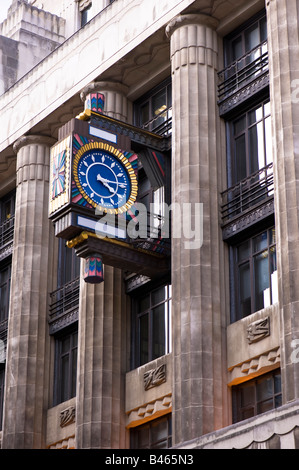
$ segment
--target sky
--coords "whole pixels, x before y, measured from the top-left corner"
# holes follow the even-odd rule
[[[7,16],[7,11],[10,6],[12,2],[12,0],[0,0],[0,23],[4,21],[4,20]]]

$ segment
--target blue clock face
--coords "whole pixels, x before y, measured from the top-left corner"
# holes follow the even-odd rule
[[[95,207],[98,207],[106,212],[115,213],[122,212],[128,208],[134,201],[134,194],[138,192],[134,182],[135,174],[132,178],[134,172],[131,170],[130,165],[125,158],[121,159],[112,153],[102,149],[93,148],[84,152],[80,157],[75,164],[75,178],[78,188],[83,196]]]

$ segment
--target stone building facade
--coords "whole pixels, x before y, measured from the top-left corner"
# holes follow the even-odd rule
[[[299,175],[299,125],[299,12],[296,0],[150,0],[30,0],[13,0],[6,19],[0,26],[0,442],[3,449],[105,449],[174,448],[179,449],[232,448],[299,449]],[[160,229],[171,206],[171,232],[165,237],[142,236],[124,241],[99,238],[87,228],[78,229],[79,217],[84,221],[92,213],[83,197],[75,232],[66,228],[69,211],[54,206],[70,175],[63,173],[63,188],[54,194],[53,162],[70,134],[82,148],[82,136],[89,136],[87,142],[102,142],[117,135],[138,182],[136,202],[155,209],[154,227]],[[97,283],[88,279],[94,259],[101,261]],[[98,108],[94,111],[92,101],[96,96]]]

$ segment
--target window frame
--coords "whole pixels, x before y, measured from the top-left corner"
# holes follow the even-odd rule
[[[78,366],[78,322],[70,327],[65,329],[55,336],[55,351],[54,374],[54,405],[57,405],[66,401],[76,396],[77,364]],[[63,395],[63,389],[64,377],[62,365],[62,360],[68,353],[69,359],[67,378],[67,387],[65,392]],[[70,345],[67,354],[62,351],[63,341],[67,340],[70,337]]]
[[[6,286],[5,298],[4,305],[5,309],[4,307],[5,312],[2,316],[2,309],[3,303],[2,298],[2,294],[1,292],[0,299],[1,304],[0,315],[0,324],[8,320],[9,315],[10,299],[11,276],[11,257],[3,263],[0,264],[0,292],[2,288],[1,287]],[[3,272],[7,271],[7,275],[6,279],[2,282],[1,278]]]
[[[159,286],[155,286],[153,289],[149,289],[141,294],[137,295],[132,299],[133,303],[132,313],[133,311],[132,325],[133,329],[132,334],[132,368],[140,367],[162,356],[171,352],[172,348],[172,286],[167,283]],[[163,305],[166,307],[166,313],[164,309],[164,334],[165,332],[164,350],[163,354],[155,354],[154,349],[154,338],[153,334],[154,328],[154,310]],[[147,335],[146,361],[142,356],[141,333],[141,319],[146,318],[147,315],[147,319],[146,323],[148,336]],[[156,303],[153,302],[153,296],[158,290],[163,288],[165,289],[165,294],[164,299]],[[139,310],[140,301],[144,299],[147,294],[150,298],[150,302],[148,307],[141,311]]]
[[[231,312],[231,323],[243,319],[262,308],[257,307],[257,302],[256,298],[257,294],[255,282],[255,259],[260,255],[266,251],[268,252],[268,275],[270,299],[270,305],[274,304],[273,287],[271,281],[270,258],[273,253],[273,247],[276,253],[275,225],[261,229],[251,234],[251,236],[239,240],[232,248],[231,264],[233,264],[230,270],[233,277],[231,285],[232,291],[231,295],[232,299]],[[242,314],[241,304],[240,267],[246,264],[249,264],[250,282],[250,313]],[[255,239],[266,232],[267,234],[267,246],[258,250],[254,250],[253,244]],[[238,249],[247,242],[249,243],[250,252],[249,256],[240,261],[238,258]],[[272,242],[270,242],[270,232],[274,233]],[[277,267],[277,261],[276,263],[276,269]]]
[[[164,449],[172,447],[172,417],[171,412],[155,420],[151,420],[137,427],[131,428],[130,433],[130,449]],[[166,428],[167,435],[162,439],[156,440],[158,441],[153,441],[153,431],[154,427],[158,425],[164,421],[166,422]],[[139,445],[140,437],[140,432],[148,431],[148,440],[147,445]],[[168,445],[165,447],[158,446],[164,443]]]
[[[150,132],[157,132],[158,134],[162,133],[162,135],[169,135],[171,132],[171,125],[166,124],[171,120],[172,116],[172,91],[171,78],[168,78],[152,89],[147,93],[134,102],[134,124],[137,126]],[[157,115],[153,106],[154,100],[159,94],[165,92],[166,96],[166,102],[165,104],[166,108],[164,109]],[[148,106],[148,119],[142,119],[142,109],[146,106]],[[155,124],[155,121],[163,117],[166,112],[166,118],[160,124]]]
[[[282,405],[281,373],[280,369],[275,369],[265,374],[260,375],[250,380],[241,383],[232,387],[232,400],[233,424],[237,423],[246,419],[252,418],[271,410],[275,409]],[[271,379],[272,394],[260,400],[258,398],[258,386],[261,384],[266,384],[267,379]],[[242,401],[242,392],[247,388],[248,390],[251,386],[253,389],[254,400],[246,405],[242,406],[241,399]],[[264,403],[271,400],[272,398],[272,407],[264,411],[259,411],[259,407]],[[279,376],[280,389],[275,392],[275,378]],[[246,412],[252,415],[250,416],[242,416]],[[279,400],[278,404],[275,403]]]
[[[265,108],[268,103],[270,104],[270,98],[268,93],[253,102],[248,103],[247,107],[243,108],[237,113],[232,116],[227,122],[227,141],[228,153],[227,157],[228,163],[228,174],[227,178],[228,182],[228,187],[232,187],[247,179],[252,175],[265,168],[271,163],[273,162],[273,157],[272,152],[269,161],[267,161],[267,143],[266,120],[270,118],[271,120],[271,110],[269,113],[265,113]],[[252,166],[252,155],[250,151],[250,129],[253,129],[259,123],[263,123],[263,142],[264,166],[257,169],[251,170]],[[238,157],[236,149],[236,141],[244,134],[245,142],[246,176],[238,179],[238,168],[237,161]],[[262,109],[262,118],[257,120],[253,123],[249,123],[249,114],[258,109],[260,106]],[[235,134],[234,130],[235,124],[242,119],[243,117],[247,123],[243,131]]]
[[[3,420],[3,409],[4,402],[5,382],[5,365],[4,363],[0,363],[0,431],[2,430]]]
[[[246,50],[245,45],[245,35],[248,30],[254,26],[254,24],[259,23],[259,44],[261,44],[267,40],[262,40],[261,35],[261,23],[266,17],[266,13],[265,9],[263,9],[231,33],[224,39],[224,54],[225,68],[239,59],[234,59],[232,55],[232,43],[238,39],[238,37],[242,37],[242,53],[240,57],[250,52],[250,48],[247,52]]]
[[[77,279],[80,275],[80,258],[76,255],[75,250],[67,247],[65,240],[59,239],[58,244],[59,242],[58,249],[58,259],[57,282],[57,287],[59,288]]]

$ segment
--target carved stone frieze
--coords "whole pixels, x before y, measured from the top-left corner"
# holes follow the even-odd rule
[[[160,385],[166,382],[166,364],[163,364],[156,368],[157,369],[152,369],[144,373],[144,389],[147,390]]]
[[[247,328],[247,337],[249,344],[257,342],[270,335],[270,319],[271,318],[267,317],[266,318],[256,321],[250,324]]]
[[[71,406],[66,409],[60,412],[60,427],[64,427],[69,425],[75,422],[76,413],[75,406]]]
[[[264,353],[257,357],[252,358],[237,365],[229,369],[229,373],[230,377],[229,381],[229,385],[233,385],[236,383],[240,383],[240,380],[249,378],[251,376],[259,374],[259,372],[266,369],[268,370],[273,369],[279,366],[280,362],[280,347],[277,347]]]

